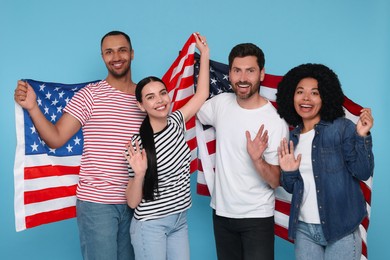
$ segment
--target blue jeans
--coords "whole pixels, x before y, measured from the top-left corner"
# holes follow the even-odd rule
[[[190,260],[187,218],[187,211],[184,212],[167,216],[166,217],[150,220],[143,221],[137,220],[133,217],[130,228],[130,233],[135,255],[137,260]]]
[[[298,221],[297,232],[295,242],[295,255],[297,260],[310,260],[314,259],[319,260],[334,260],[338,259],[343,260],[354,260],[361,259],[362,241],[360,234],[359,227],[352,233],[334,242],[330,243],[326,241],[320,224],[310,224]]]
[[[133,210],[129,208],[126,204],[101,204],[77,200],[76,205],[77,213],[77,217],[82,255],[85,260],[134,260],[134,254],[130,239],[129,231],[130,221],[133,215]]]
[[[274,217],[258,218],[243,218],[241,219],[229,218],[216,215],[215,209],[213,212],[213,224],[217,255],[218,259],[223,260],[252,260],[256,259],[267,260],[274,260]]]

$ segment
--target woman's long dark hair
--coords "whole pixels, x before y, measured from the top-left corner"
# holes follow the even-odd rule
[[[143,198],[147,201],[154,200],[155,198],[154,194],[159,195],[158,184],[157,160],[156,155],[156,151],[154,139],[154,133],[150,121],[148,114],[146,116],[140,127],[140,135],[142,143],[143,148],[146,153],[147,157],[147,168],[144,180],[143,191]],[[164,82],[160,79],[154,76],[150,76],[141,80],[136,86],[135,95],[138,102],[142,104],[142,91],[145,85],[151,82],[161,82],[165,86]]]

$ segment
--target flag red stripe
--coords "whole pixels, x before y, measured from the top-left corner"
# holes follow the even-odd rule
[[[371,190],[365,183],[361,181],[360,183],[360,187],[362,191],[366,201],[370,206],[371,204],[371,197],[372,195]]]
[[[290,213],[290,203],[288,202],[277,199],[275,201],[275,210],[280,212],[286,215],[289,215]]]
[[[216,150],[216,140],[215,139],[208,142],[206,143],[208,144],[206,144],[209,155],[215,154]]]
[[[172,104],[172,111],[174,111],[181,108],[183,106],[187,103],[187,101],[191,99],[193,95],[188,97],[187,97],[183,99],[177,100],[173,103]]]
[[[288,239],[288,230],[284,227],[277,224],[274,225],[274,229],[275,235],[276,235],[282,238],[283,239],[287,240],[291,242],[293,242],[293,240]]]
[[[365,244],[362,240],[362,253],[367,259],[367,254],[368,252],[366,242]]]
[[[263,80],[261,84],[262,86],[266,86],[271,88],[275,88],[276,89],[279,83],[282,79],[284,77],[270,74],[265,74],[264,80]]]
[[[193,75],[194,74],[189,75],[185,75],[185,78],[183,75],[184,71],[186,68],[184,66],[180,72],[181,73],[176,74],[175,76],[169,84],[170,88],[169,91],[177,85],[177,82],[182,76],[180,84],[181,87],[176,89],[176,91],[190,87],[194,84]],[[194,62],[194,54],[190,55],[183,65],[187,67],[189,67],[193,66]],[[177,102],[179,100],[176,100],[172,99]]]
[[[197,171],[198,167],[197,163],[197,159],[195,159],[191,161],[190,166],[190,173],[193,173]]]
[[[68,186],[60,186],[38,190],[32,191],[25,191],[24,196],[24,201],[25,205],[49,200],[54,199],[56,199],[75,195],[77,187],[77,183],[76,185]]]
[[[196,123],[195,116],[191,117],[186,123],[186,129],[188,130],[193,129],[196,125]]]
[[[80,166],[62,166],[58,165],[54,166],[50,165],[45,165],[43,166],[29,167],[25,167],[24,172],[24,179],[26,180],[39,178],[43,177],[58,176],[70,175],[79,174],[80,168]]]
[[[274,101],[270,101],[272,105],[276,108],[277,108],[277,103]]]
[[[348,110],[351,113],[356,116],[360,115],[360,112],[362,108],[363,107],[359,105],[354,102],[345,96],[344,95],[344,100],[343,104],[344,108]]]
[[[193,139],[187,140],[187,143],[191,150],[197,147],[197,141],[196,137],[191,138]]]
[[[72,207],[62,208],[64,209],[54,210],[52,211],[39,213],[34,215],[26,216],[25,220],[26,226],[26,228],[30,228],[44,224],[46,224],[67,219],[76,217],[76,208],[77,207],[73,206]]]
[[[206,196],[210,196],[210,195],[207,185],[203,184],[197,183],[197,194]]]
[[[367,217],[365,217],[361,223],[362,226],[367,230],[369,226],[369,218]]]

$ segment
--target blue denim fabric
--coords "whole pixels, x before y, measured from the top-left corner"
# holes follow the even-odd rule
[[[156,219],[142,221],[138,220],[133,217],[130,228],[130,233],[135,255],[137,260],[190,260],[190,254],[187,219],[187,211]]]
[[[372,151],[372,139],[371,135],[364,137],[359,136],[356,131],[356,125],[351,121],[345,118],[339,118],[331,122],[320,121],[315,127],[315,134],[312,145],[312,164],[317,193],[318,210],[324,235],[327,242],[335,241],[354,231],[358,226],[367,214],[365,201],[359,184],[359,180],[366,180],[373,175],[374,163],[374,157]],[[296,235],[296,230],[303,193],[304,185],[299,170],[295,171],[287,172],[282,171],[281,178],[281,183],[286,191],[293,194],[291,204],[289,224],[289,238],[294,239]],[[294,141],[294,147],[298,143],[301,130],[301,125],[290,132],[290,140]]]
[[[77,217],[82,255],[84,260],[134,260],[134,254],[130,239],[129,229],[131,219],[133,215],[133,210],[128,207],[127,204],[101,204],[77,200],[76,205],[77,213]]]
[[[310,260],[314,259],[319,260],[356,260],[361,259],[362,241],[358,227],[353,233],[347,235],[340,239],[332,243],[328,243],[325,238],[320,224],[309,224],[299,221],[297,228],[297,231],[295,243],[295,258],[301,260]]]

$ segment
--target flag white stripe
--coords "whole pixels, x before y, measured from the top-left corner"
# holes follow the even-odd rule
[[[187,87],[188,88],[180,89],[178,90],[177,95],[178,100],[187,98],[192,96],[193,94],[194,96],[194,86],[193,84]]]
[[[24,120],[23,109],[15,102],[15,121],[16,127],[17,145],[15,154],[14,169],[14,185],[15,189],[14,194],[14,203],[15,221],[15,225],[16,231],[20,231],[26,229],[25,217],[24,198],[24,170],[25,156],[23,151],[25,146],[24,133]]]
[[[37,155],[30,155],[26,156],[25,161],[25,167],[28,167],[41,165],[41,166],[46,165],[50,165],[57,166],[55,165],[68,166],[79,166],[80,164],[81,157],[80,155],[61,157],[51,156],[47,156],[47,154],[39,154]]]
[[[266,98],[271,101],[276,101],[276,94],[277,90],[274,88],[267,87],[265,86],[261,86],[260,89],[260,95]]]
[[[66,186],[70,186],[78,184],[78,182],[79,178],[77,174],[73,175],[56,176],[52,177],[43,177],[35,179],[25,180],[25,192],[57,187]]]
[[[356,124],[358,121],[359,117],[351,113],[346,109],[344,109],[346,118],[350,119],[352,121]]]
[[[184,56],[182,58],[179,63],[175,68],[172,73],[171,78],[170,76],[170,81],[174,78],[175,78],[178,73],[180,73],[180,71],[183,66],[183,65],[188,58],[189,53],[190,54],[193,54],[195,51],[195,43],[193,43],[189,46],[187,54]],[[185,74],[183,75],[188,75],[186,74]]]
[[[30,216],[36,214],[44,212],[48,212],[50,211],[57,210],[73,206],[75,206],[76,202],[76,196],[70,196],[68,197],[60,198],[51,200],[47,200],[47,201],[29,204],[25,205],[26,215],[26,216]]]
[[[274,215],[275,221],[275,223],[287,229],[288,229],[289,216],[278,211],[275,211]]]

